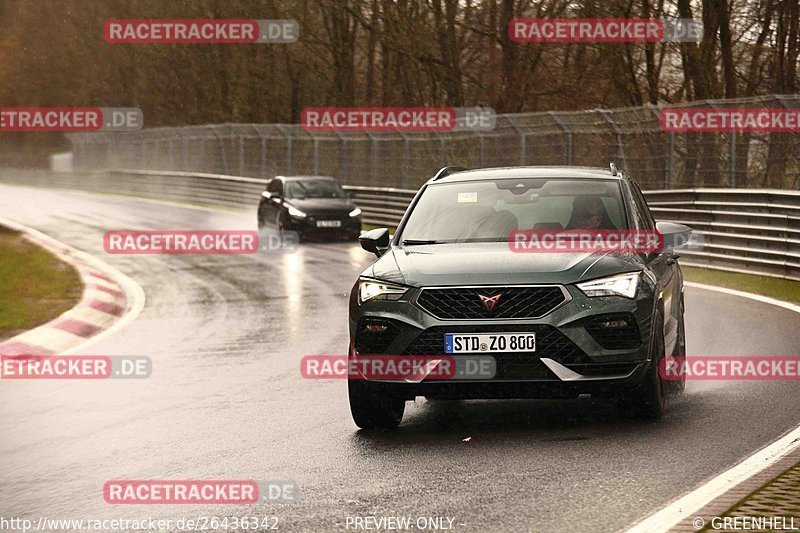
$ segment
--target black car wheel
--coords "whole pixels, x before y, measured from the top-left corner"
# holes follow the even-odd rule
[[[660,364],[665,354],[665,347],[663,329],[663,319],[659,312],[653,321],[651,339],[651,362],[641,383],[633,389],[622,394],[618,399],[618,406],[621,414],[626,418],[643,419],[658,419],[663,415],[665,408],[667,387],[659,371]]]
[[[350,408],[353,420],[358,427],[366,430],[383,428],[387,429],[396,428],[401,422],[405,408],[405,400],[388,392],[384,384],[371,382],[361,379],[348,379],[348,391]]]
[[[678,325],[677,338],[675,347],[672,356],[678,364],[678,368],[683,368],[686,357],[685,327],[684,320],[684,306],[683,295],[681,295],[680,304],[680,313]],[[686,380],[685,373],[681,373],[681,379],[668,381],[668,392],[674,395],[678,395],[684,392],[686,384]]]
[[[279,213],[276,219],[276,224],[277,230],[282,240],[285,236],[285,232],[287,231],[285,228],[284,217]],[[296,234],[298,243],[302,243],[304,239],[302,233],[298,231],[293,232]]]

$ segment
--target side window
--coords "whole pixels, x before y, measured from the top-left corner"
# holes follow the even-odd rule
[[[647,204],[639,187],[634,181],[631,182],[634,199],[637,205],[637,210],[640,211],[643,222],[643,229],[654,230],[655,228],[655,222]]]

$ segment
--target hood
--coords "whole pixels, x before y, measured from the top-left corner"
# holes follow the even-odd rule
[[[318,212],[329,212],[340,211],[349,213],[356,207],[349,198],[308,198],[306,199],[287,199],[286,202],[290,205],[304,212],[311,214]]]
[[[567,284],[645,268],[639,255],[619,252],[537,253],[513,253],[506,242],[498,243],[467,243],[407,246],[394,246],[366,271],[362,275],[413,286],[548,283]]]

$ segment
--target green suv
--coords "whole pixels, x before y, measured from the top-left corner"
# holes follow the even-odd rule
[[[375,229],[360,236],[361,246],[379,258],[360,274],[349,299],[350,361],[383,355],[453,357],[478,354],[495,358],[494,374],[482,379],[458,380],[428,379],[396,380],[349,374],[349,405],[356,425],[364,429],[399,426],[406,402],[420,396],[438,399],[541,398],[574,398],[582,394],[616,399],[625,416],[656,419],[663,414],[667,392],[684,390],[683,380],[664,380],[658,366],[665,356],[685,357],[683,281],[674,246],[687,240],[691,229],[679,224],[655,221],[636,182],[611,164],[611,170],[579,167],[513,167],[470,170],[446,166],[420,188],[391,238],[387,229]],[[638,233],[660,237],[659,247],[582,248],[573,246],[537,248],[534,253],[516,246],[521,236],[558,239],[575,232],[598,236]]]

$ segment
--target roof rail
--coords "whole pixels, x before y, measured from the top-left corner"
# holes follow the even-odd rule
[[[449,175],[455,173],[469,170],[468,168],[461,166],[445,166],[438,171],[432,179],[431,181],[436,181]]]
[[[613,176],[617,176],[618,174],[618,169],[615,163],[614,162],[610,162],[609,166],[611,171],[611,175]]]

